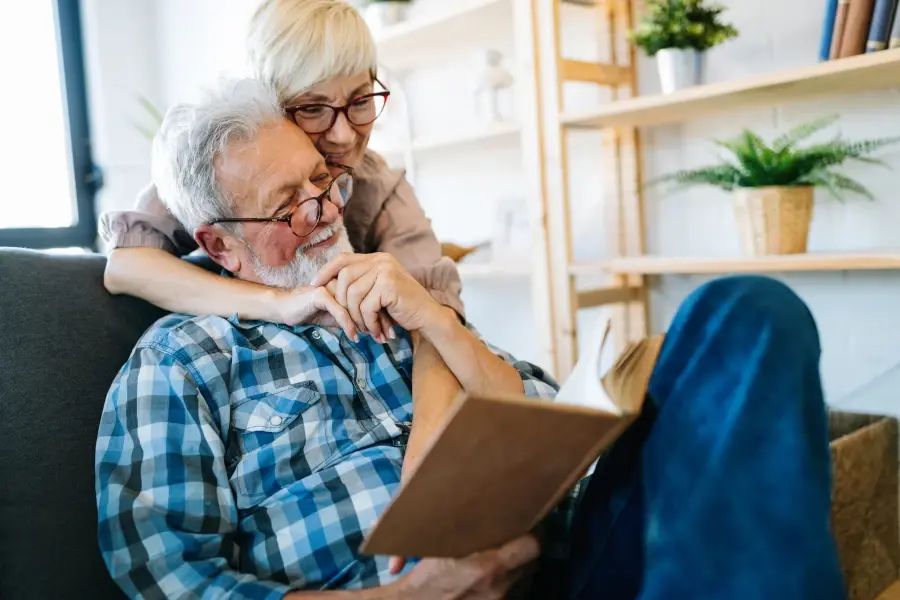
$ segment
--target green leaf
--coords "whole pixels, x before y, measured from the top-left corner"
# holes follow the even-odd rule
[[[808,138],[828,126],[834,123],[839,119],[839,115],[829,115],[795,127],[773,141],[773,148],[778,152],[785,150]]]

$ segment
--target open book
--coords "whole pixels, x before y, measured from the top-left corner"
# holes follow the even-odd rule
[[[662,335],[629,344],[608,369],[602,369],[601,361],[608,337],[608,321],[562,387],[555,402],[512,396],[496,397],[461,394],[411,474],[363,542],[360,551],[367,554],[415,557],[462,557],[481,550],[495,548],[534,529],[640,413],[650,378],[662,345]]]

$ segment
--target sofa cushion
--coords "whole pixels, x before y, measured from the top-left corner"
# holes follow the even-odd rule
[[[94,478],[94,449],[100,414],[108,388],[140,335],[163,312],[131,297],[113,297],[105,291],[102,280],[105,263],[104,256],[68,256],[14,249],[0,249],[0,599],[89,598],[96,600],[123,597],[107,573],[98,550]]]

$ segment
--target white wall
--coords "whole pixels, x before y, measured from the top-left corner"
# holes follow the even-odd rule
[[[212,80],[222,71],[243,71],[244,25],[258,0],[133,0],[125,4],[108,0],[82,0],[105,8],[103,21],[117,32],[99,31],[108,52],[116,43],[136,74],[130,74],[118,64],[104,66],[119,76],[114,84],[105,77],[92,106],[106,119],[121,121],[127,103],[121,90],[143,84],[163,105],[195,95],[198,84]],[[900,389],[900,314],[893,308],[900,303],[900,273],[828,273],[793,275],[783,278],[809,303],[818,322],[824,351],[821,371],[830,403],[857,410],[900,412],[896,390]],[[644,132],[646,178],[681,167],[697,166],[715,158],[709,138],[731,136],[746,125],[766,134],[828,112],[841,112],[844,135],[858,137],[900,134],[896,93],[879,93],[731,114],[683,124],[653,128]],[[478,242],[490,233],[489,217],[494,199],[522,194],[522,163],[514,142],[459,152],[432,153],[416,162],[416,189],[441,239],[465,243]],[[824,0],[726,0],[728,18],[741,30],[740,38],[712,51],[708,59],[707,81],[723,81],[815,62]],[[725,256],[739,253],[728,196],[712,190],[697,189],[679,194],[653,189],[647,195],[648,249],[651,253]],[[842,206],[823,195],[818,196],[810,250],[849,250],[896,246],[900,207],[893,201],[899,172],[867,168],[849,172],[863,179],[879,199],[876,203],[855,200]],[[417,131],[437,134],[466,126],[473,66],[478,64],[478,49],[461,42],[459,53],[440,64],[412,73],[406,81]],[[531,324],[528,282],[465,281],[464,296],[473,322],[492,340],[526,359],[540,356]],[[598,202],[603,174],[598,165],[596,135],[572,135],[573,232],[577,259],[603,256],[602,206]],[[655,280],[652,295],[653,330],[665,329],[679,303],[703,278],[674,276]],[[580,18],[577,10],[567,6],[565,53],[585,59],[592,57],[598,40],[593,20]],[[566,92],[571,108],[597,102],[598,94],[581,86]],[[498,23],[492,45],[508,52],[512,47],[511,23]],[[641,60],[642,93],[658,91],[652,61]],[[417,13],[440,10],[447,0],[418,0]],[[585,311],[578,321],[587,328],[597,311]],[[130,151],[141,146],[131,138],[118,144]],[[102,155],[113,162],[120,154],[114,149]],[[890,164],[900,166],[895,152]]]

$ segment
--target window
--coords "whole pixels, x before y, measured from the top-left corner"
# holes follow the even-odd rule
[[[96,227],[93,198],[100,180],[91,161],[79,4],[79,0],[38,0],[16,3],[15,11],[0,21],[0,69],[7,84],[0,98],[0,121],[3,133],[2,182],[0,189],[0,246],[21,246],[35,248],[71,247],[94,247]]]

